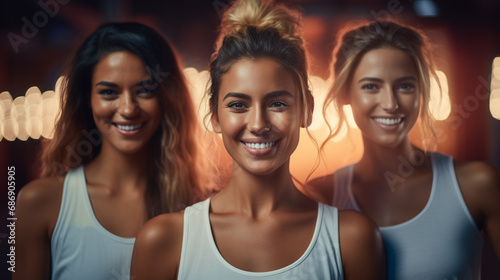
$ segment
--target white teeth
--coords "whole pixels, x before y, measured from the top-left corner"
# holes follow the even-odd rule
[[[116,124],[117,128],[121,130],[130,131],[139,129],[142,125],[143,124],[131,125],[124,125]]]
[[[399,124],[402,120],[402,118],[374,118],[375,121],[382,124],[387,125],[392,125]]]
[[[245,145],[250,148],[255,149],[263,149],[268,148],[274,146],[275,142],[259,143],[248,143],[244,142]]]

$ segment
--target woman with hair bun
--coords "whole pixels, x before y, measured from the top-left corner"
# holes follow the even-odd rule
[[[158,214],[178,211],[204,198],[202,188],[207,177],[202,175],[203,159],[196,135],[202,131],[175,51],[157,31],[139,23],[122,22],[103,24],[85,40],[78,50],[63,84],[61,100],[62,110],[55,127],[53,139],[46,141],[42,153],[42,178],[31,182],[20,190],[17,204],[16,253],[18,269],[13,274],[13,279],[123,279],[128,276],[135,237],[145,222]]]
[[[333,104],[344,120],[342,107],[347,104],[351,105],[354,118],[362,134],[364,149],[363,155],[359,162],[312,181],[309,189],[320,201],[344,209],[351,209],[363,212],[373,219],[378,226],[382,235],[387,255],[388,279],[480,279],[482,232],[490,238],[498,256],[500,256],[500,183],[498,171],[486,162],[463,162],[439,153],[422,150],[410,141],[409,133],[419,118],[425,130],[425,139],[432,139],[433,132],[429,106],[431,78],[436,76],[430,53],[428,39],[420,30],[390,21],[377,21],[346,28],[339,36],[340,40],[334,52],[333,72],[335,76],[334,84],[325,101],[323,113]],[[340,130],[339,126],[330,135],[330,139]]]
[[[162,215],[148,222],[138,236],[133,255],[131,275],[135,279],[372,279],[383,279],[385,275],[384,253],[380,235],[372,221],[363,215],[353,211],[338,212],[336,208],[315,202],[297,190],[289,170],[290,156],[297,147],[301,127],[307,128],[312,121],[313,99],[308,86],[305,54],[298,31],[298,16],[282,6],[257,0],[243,0],[235,3],[224,15],[218,47],[210,65],[211,86],[208,93],[210,102],[210,119],[215,132],[220,133],[225,147],[233,161],[232,177],[226,187],[213,197],[187,208],[184,212]]]

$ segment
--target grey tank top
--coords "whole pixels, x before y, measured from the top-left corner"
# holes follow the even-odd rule
[[[209,280],[234,279],[242,280],[253,279],[264,279],[269,280],[273,279],[300,280],[344,279],[340,251],[338,229],[338,213],[337,208],[318,203],[318,214],[315,229],[312,240],[303,255],[290,265],[276,270],[264,272],[251,272],[238,269],[227,262],[219,252],[212,234],[209,215],[210,198],[185,209],[182,248],[178,279]]]
[[[130,279],[130,264],[135,238],[125,238],[117,236],[109,232],[100,224],[95,215],[88,195],[83,165],[67,173],[65,180],[59,216],[51,240],[52,275],[51,279],[55,280],[59,279],[86,280],[90,279],[97,280]]]
[[[452,157],[433,152],[431,156],[432,161],[433,177],[432,187],[429,199],[423,210],[417,215],[409,220],[397,225],[380,227],[385,247],[388,266],[388,279],[421,280],[480,279],[480,269],[482,242],[482,238],[462,196],[456,177]],[[353,209],[361,212],[352,191],[353,164],[335,172],[334,205],[340,209]]]

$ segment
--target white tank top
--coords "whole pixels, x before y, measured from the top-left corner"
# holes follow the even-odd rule
[[[314,233],[311,242],[302,256],[290,265],[276,270],[264,272],[251,272],[238,269],[227,262],[219,252],[212,234],[209,215],[210,198],[185,209],[184,218],[183,240],[178,279],[207,280],[236,279],[285,279],[289,280],[300,279],[344,279],[340,252],[338,228],[338,212],[336,208],[318,203],[318,214]]]
[[[462,196],[456,177],[452,158],[438,153],[432,153],[433,182],[429,199],[423,210],[417,215],[409,220],[397,225],[380,227],[380,231],[385,245],[388,267],[388,279],[406,279],[410,280],[435,279],[445,280],[466,279],[480,279],[480,267],[482,243],[482,238]],[[352,209],[362,212],[352,191],[353,164],[338,170],[335,174],[334,205],[340,209]]]
[[[86,280],[90,279],[97,280],[130,279],[130,264],[135,238],[122,238],[111,233],[101,226],[96,218],[91,205],[87,190],[83,165],[67,173],[65,180],[59,216],[51,240],[52,280],[65,280],[69,279],[76,280]]]

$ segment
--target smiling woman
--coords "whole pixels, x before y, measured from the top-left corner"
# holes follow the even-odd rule
[[[289,72],[273,59],[261,58],[257,60],[249,59],[242,59],[234,63],[225,75],[220,88],[220,94],[217,117],[212,119],[212,124],[216,132],[221,133],[225,148],[233,159],[233,175],[239,168],[257,174],[265,175],[275,172],[278,167],[289,168],[289,158],[298,145],[301,122],[299,118],[301,112],[300,89]]]
[[[96,126],[101,133],[103,141],[102,145],[108,145],[124,153],[130,154],[140,152],[144,149],[151,138],[160,126],[162,111],[160,107],[158,93],[151,89],[151,77],[138,56],[128,52],[114,52],[105,57],[97,64],[92,77],[91,107]]]
[[[364,23],[353,28],[347,27],[342,33],[334,54],[333,72],[336,80],[325,100],[324,111],[333,103],[338,108],[346,104],[351,105],[354,118],[362,134],[364,152],[358,163],[341,168],[332,174],[313,180],[308,187],[318,200],[343,209],[353,209],[367,214],[378,225],[383,238],[387,254],[388,279],[480,279],[480,267],[482,240],[481,232],[490,238],[498,257],[500,254],[500,179],[496,169],[485,162],[461,162],[449,156],[421,149],[412,143],[409,132],[414,126],[419,116],[427,130],[427,138],[432,139],[433,133],[429,104],[432,76],[436,77],[427,38],[420,30],[390,21]],[[339,132],[338,128],[330,133],[330,138]]]
[[[79,48],[62,87],[62,110],[56,125],[53,139],[45,142],[42,158],[43,178],[34,181],[22,188],[19,194],[16,215],[18,219],[16,255],[20,269],[13,274],[14,279],[100,279],[129,278],[130,263],[135,237],[145,222],[160,213],[177,211],[205,197],[202,188],[208,175],[201,176],[204,157],[196,141],[200,132],[197,117],[181,69],[174,51],[158,33],[149,27],[136,23],[108,23],[99,27]]]
[[[307,128],[312,122],[313,99],[309,88],[305,54],[299,31],[298,17],[291,11],[272,2],[255,0],[236,1],[224,15],[219,44],[210,66],[210,120],[215,131],[221,134],[224,145],[233,162],[231,179],[224,189],[212,197],[187,208],[183,213],[164,214],[148,222],[138,236],[132,259],[132,276],[138,279],[383,279],[385,271],[382,242],[374,224],[364,215],[351,211],[339,212],[336,208],[317,203],[298,191],[290,173],[290,157],[298,145],[301,128]]]

